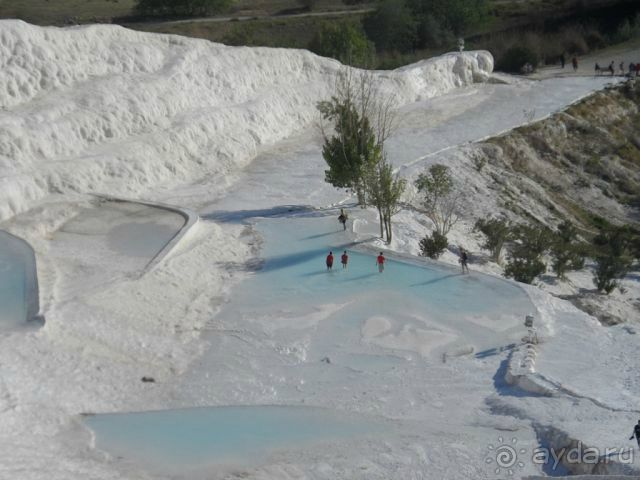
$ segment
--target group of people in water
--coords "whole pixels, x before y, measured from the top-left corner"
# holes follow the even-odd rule
[[[386,260],[384,256],[383,252],[380,252],[376,259],[376,264],[378,268],[379,273],[382,273],[384,270],[384,265]],[[334,257],[333,253],[334,252],[330,251],[326,258],[326,266],[328,271],[331,271],[333,269]],[[346,269],[348,264],[349,258],[347,251],[345,250],[341,257],[341,262],[343,269]]]
[[[459,262],[462,269],[462,273],[469,273],[468,262],[468,253],[464,248],[460,247],[459,254]],[[376,265],[380,274],[384,271],[386,259],[381,251],[376,258]],[[330,251],[326,258],[326,265],[327,271],[333,271],[334,257],[332,250]],[[348,216],[342,207],[338,219],[342,225],[344,230],[346,230],[346,224]],[[340,257],[343,270],[347,268],[349,260],[349,256],[346,249]]]

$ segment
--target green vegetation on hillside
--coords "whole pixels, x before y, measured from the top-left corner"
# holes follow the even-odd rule
[[[204,16],[217,14],[225,11],[232,5],[232,0],[137,0],[135,11],[141,15],[156,16]]]
[[[595,260],[594,284],[599,291],[609,294],[618,284],[618,280],[628,273],[640,255],[640,140],[637,134],[640,123],[640,81],[630,80],[622,85],[601,91],[544,120],[518,128],[478,146],[478,155],[484,156],[486,163],[483,173],[492,177],[500,194],[499,206],[532,226],[555,225],[557,229],[544,249],[531,247],[529,239],[539,237],[533,230],[516,235],[511,227],[505,228],[506,222],[487,220],[478,222],[478,229],[487,235],[486,248],[491,249],[498,238],[510,244],[507,274],[521,281],[531,282],[536,276],[546,272],[547,267],[541,251],[551,257],[550,265],[559,278],[563,278],[567,271],[582,267],[585,255]]]
[[[235,45],[305,48],[357,65],[369,65],[375,68],[393,68],[457,48],[457,38],[463,35],[468,49],[486,49],[492,52],[498,66],[508,70],[517,70],[521,64],[556,63],[561,54],[578,55],[640,35],[640,5],[628,0],[533,0],[525,2],[512,0],[234,0],[0,0],[0,18],[20,18],[32,23],[44,25],[118,22],[130,28],[146,31],[184,35]],[[177,18],[216,14],[227,15],[226,19],[197,19],[175,22]],[[362,60],[370,55],[370,42],[377,47],[372,59]],[[342,25],[331,30],[326,24],[337,21]],[[359,34],[365,31],[367,40]]]

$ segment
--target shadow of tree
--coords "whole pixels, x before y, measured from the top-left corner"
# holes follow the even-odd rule
[[[457,274],[452,274],[446,275],[429,280],[428,281],[414,284],[411,285],[411,287],[423,286],[428,285],[447,280],[448,279],[453,277],[457,277],[463,273],[455,273]]]
[[[292,205],[284,205],[265,209],[243,210],[232,211],[224,210],[215,211],[201,215],[201,219],[215,221],[223,223],[241,223],[251,218],[278,217],[284,217],[302,214],[310,216],[316,216],[313,214],[317,212],[317,216],[324,216],[322,212],[310,206]]]

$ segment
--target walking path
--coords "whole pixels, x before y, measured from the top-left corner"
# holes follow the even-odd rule
[[[264,15],[251,15],[229,16],[201,17],[178,20],[158,22],[151,23],[165,26],[174,25],[196,23],[213,23],[245,21],[260,19],[285,19],[315,17],[330,17],[365,14],[375,10],[374,8],[364,8],[366,9],[345,10],[322,12],[312,12],[278,15],[280,14]],[[128,23],[124,25],[133,26],[142,22]],[[150,22],[143,22],[147,24]]]

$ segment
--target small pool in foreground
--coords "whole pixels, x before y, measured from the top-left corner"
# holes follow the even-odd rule
[[[375,433],[381,430],[381,425],[353,416],[319,408],[306,407],[254,406],[231,406],[172,410],[122,414],[105,414],[86,417],[86,423],[97,435],[96,446],[127,462],[149,466],[153,470],[164,472],[182,472],[202,470],[213,465],[244,465],[258,463],[278,451],[304,448],[327,442]]]

